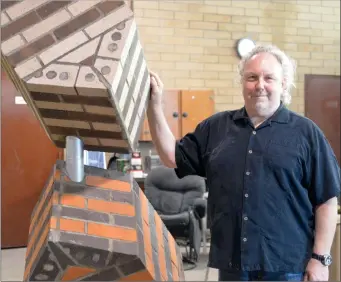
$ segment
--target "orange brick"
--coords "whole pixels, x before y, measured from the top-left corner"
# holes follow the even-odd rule
[[[117,227],[107,225],[88,222],[88,234],[106,238],[118,239],[119,240],[129,241],[136,242],[137,240],[137,235],[136,230],[132,229]]]
[[[88,209],[91,210],[99,211],[103,212],[112,213],[130,216],[134,216],[135,214],[135,207],[129,204],[116,202],[111,202],[100,200],[92,199],[88,199]]]

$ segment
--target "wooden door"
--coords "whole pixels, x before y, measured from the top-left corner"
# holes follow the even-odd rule
[[[179,139],[181,134],[180,121],[180,115],[181,115],[179,107],[180,101],[180,90],[165,90],[163,94],[162,105],[163,111],[165,115],[168,124],[172,132],[176,139]],[[140,141],[150,141],[152,140],[151,136],[148,122],[147,115],[145,115],[142,131],[141,132]]]
[[[305,116],[311,119],[319,126],[326,136],[332,147],[340,165],[340,76],[328,75],[305,75]]]
[[[2,190],[1,201],[1,230],[2,248],[26,246],[27,242],[30,219],[31,213],[35,205],[46,182],[56,160],[63,157],[63,151],[55,147],[48,137],[36,118],[26,104],[15,104],[15,97],[20,96],[12,83],[8,78],[4,71],[2,70],[1,78],[2,82],[1,87],[1,186]]]
[[[181,91],[181,135],[183,136],[188,133],[194,131],[196,126],[203,120],[209,117],[214,113],[214,94],[212,90],[190,90],[186,91]]]

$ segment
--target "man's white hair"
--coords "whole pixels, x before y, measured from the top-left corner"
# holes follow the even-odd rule
[[[254,48],[247,54],[242,58],[238,66],[239,75],[242,80],[243,76],[245,64],[249,61],[247,60],[251,59],[255,55],[259,53],[268,53],[274,56],[282,66],[282,70],[284,82],[284,89],[281,95],[281,100],[285,105],[289,105],[291,102],[291,91],[292,87],[295,87],[294,80],[295,75],[296,67],[295,61],[278,48],[272,45],[267,45],[265,46],[257,46]]]

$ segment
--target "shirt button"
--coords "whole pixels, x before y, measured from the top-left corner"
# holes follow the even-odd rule
[[[248,171],[247,170],[246,175],[250,175],[250,172]]]
[[[251,150],[249,150],[249,154],[252,154],[253,151]]]
[[[247,199],[249,195],[246,193],[245,196]]]
[[[244,237],[243,240],[245,243],[247,240],[247,238]]]
[[[256,135],[256,131],[251,132],[254,134],[252,135]]]
[[[244,220],[247,221],[248,219],[247,215],[246,217],[245,215]]]

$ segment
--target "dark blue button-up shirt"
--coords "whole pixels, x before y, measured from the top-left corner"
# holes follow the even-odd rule
[[[340,194],[340,170],[335,156],[323,133],[312,121],[293,112],[281,105],[274,115],[257,128],[252,125],[244,108],[236,111],[227,111],[218,113],[200,123],[194,132],[187,135],[176,143],[176,172],[179,177],[194,174],[206,177],[209,190],[208,207],[211,220],[211,244],[209,262],[210,267],[222,269],[302,272],[311,256],[314,241],[315,207],[331,198]]]

